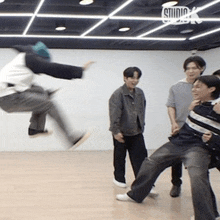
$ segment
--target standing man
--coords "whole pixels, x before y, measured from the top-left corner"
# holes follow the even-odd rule
[[[128,151],[135,178],[137,175],[144,158],[148,156],[146,148],[143,135],[145,123],[145,114],[146,102],[144,94],[141,89],[136,87],[139,82],[142,73],[140,69],[136,67],[130,67],[125,69],[123,73],[124,81],[124,85],[119,88],[114,92],[110,98],[109,102],[110,130],[112,132],[114,148],[114,157],[113,161],[114,167],[114,184],[120,187],[126,187],[125,170],[125,163],[126,155],[127,151]],[[155,196],[155,192],[151,191],[151,196]]]
[[[191,56],[185,60],[183,66],[186,77],[170,87],[168,99],[166,104],[171,124],[171,135],[175,135],[183,125],[189,112],[189,107],[192,101],[192,86],[196,78],[203,74],[206,67],[206,63],[202,57],[198,56]],[[181,181],[182,173],[182,163],[178,163],[172,165],[171,172],[171,181],[173,185],[169,195],[172,197],[179,197],[181,190],[182,179]]]
[[[147,157],[147,151],[145,145],[143,134],[145,121],[145,114],[146,102],[144,94],[141,89],[136,87],[142,74],[141,70],[136,67],[130,67],[125,69],[123,73],[124,79],[124,85],[119,88],[114,92],[110,98],[109,102],[110,130],[113,136],[114,152],[113,165],[114,163],[114,184],[120,187],[126,187],[125,170],[125,163],[126,155],[127,151],[128,151],[135,178],[137,175],[140,167],[145,157]]]

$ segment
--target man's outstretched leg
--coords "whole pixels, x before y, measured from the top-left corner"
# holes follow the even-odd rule
[[[31,120],[31,123],[29,128],[35,131],[44,131],[46,114],[49,114],[56,122],[59,127],[62,131],[69,144],[68,148],[74,147],[73,148],[77,147],[84,141],[89,137],[89,134],[85,132],[72,131],[68,124],[61,115],[55,104],[51,100],[46,92],[40,92],[32,91],[32,88],[22,92],[13,94],[6,97],[0,98],[0,104],[1,108],[7,112],[33,112]]]
[[[180,151],[181,149],[169,142],[168,142],[160,148],[153,153],[149,158],[145,158],[145,159],[142,164],[138,174],[135,180],[131,186],[131,190],[125,194],[120,194],[116,196],[117,199],[122,201],[126,201],[132,200],[137,202],[140,203],[147,197],[151,190],[156,180],[162,171],[168,167],[172,165],[173,162],[179,158]]]

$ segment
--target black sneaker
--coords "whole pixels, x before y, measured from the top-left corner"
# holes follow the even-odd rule
[[[179,197],[181,191],[181,187],[179,186],[177,186],[173,185],[171,191],[170,192],[170,196],[173,197]]]
[[[29,137],[34,138],[41,136],[47,136],[52,134],[52,131],[44,130],[38,130],[29,128],[28,133]]]

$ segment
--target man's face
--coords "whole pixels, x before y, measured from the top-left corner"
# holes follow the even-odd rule
[[[215,87],[210,87],[209,89],[207,85],[203,83],[198,80],[193,84],[192,93],[194,100],[199,100],[203,102],[205,101],[209,101],[213,99],[211,95],[212,95],[212,93],[215,89]]]
[[[201,72],[205,69],[203,68],[199,67],[195,64],[197,63],[191,62],[187,65],[186,69],[185,74],[186,72],[186,77],[189,83],[190,82],[194,82],[195,79],[200,76]]]
[[[133,77],[124,77],[124,79],[125,83],[130,91],[133,91],[137,84],[139,83],[138,72],[135,71],[133,75]]]

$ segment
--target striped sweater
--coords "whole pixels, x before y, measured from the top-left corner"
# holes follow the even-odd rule
[[[184,125],[180,130],[178,134],[169,138],[170,140],[173,144],[182,145],[199,145],[208,149],[213,153],[219,154],[220,152],[220,114],[218,114],[213,111],[213,107],[215,102],[215,100],[211,102],[206,102],[199,105],[194,108],[189,114]],[[204,143],[202,140],[202,135],[207,132],[212,132],[212,137],[208,142]]]

